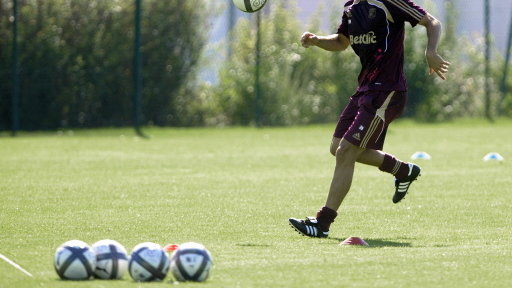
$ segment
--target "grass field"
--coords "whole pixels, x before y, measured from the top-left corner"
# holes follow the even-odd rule
[[[413,184],[410,194],[398,205],[390,202],[394,189],[392,177],[371,167],[358,165],[351,191],[339,211],[339,217],[331,227],[330,239],[313,239],[302,237],[288,226],[287,218],[313,215],[324,203],[335,160],[328,152],[332,126],[277,128],[175,129],[147,129],[148,139],[135,138],[131,130],[112,129],[39,133],[23,133],[17,138],[0,137],[0,252],[34,275],[30,278],[0,258],[0,287],[174,287],[169,275],[163,283],[135,283],[128,274],[120,281],[60,281],[53,268],[53,256],[56,248],[66,240],[79,239],[91,244],[102,239],[116,239],[130,251],[137,243],[149,241],[161,244],[195,241],[204,244],[213,254],[215,266],[208,281],[202,284],[184,283],[181,287],[510,287],[512,282],[512,121],[502,120],[492,125],[485,122],[471,121],[434,125],[400,122],[390,128],[385,150],[406,161],[416,151],[427,151],[433,160],[416,160],[423,170],[420,180]],[[367,248],[343,247],[337,243],[350,236],[362,237],[371,245]],[[483,162],[482,157],[489,152],[498,152],[506,158],[504,162]]]

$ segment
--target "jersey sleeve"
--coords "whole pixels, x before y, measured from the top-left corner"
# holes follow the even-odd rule
[[[385,0],[383,1],[395,20],[399,20],[410,23],[412,27],[416,26],[418,23],[427,12],[421,7],[416,4],[410,0]]]

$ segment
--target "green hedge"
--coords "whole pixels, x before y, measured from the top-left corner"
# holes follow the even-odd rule
[[[232,33],[233,54],[220,64],[217,82],[212,84],[198,80],[197,74],[207,66],[201,57],[218,10],[206,5],[207,0],[169,1],[143,0],[143,91],[142,108],[144,125],[175,126],[210,125],[254,125],[259,117],[262,125],[288,125],[333,122],[354,90],[360,66],[354,52],[331,53],[315,48],[305,49],[300,46],[299,39],[304,29],[297,19],[297,10],[291,0],[284,9],[282,1],[270,1],[262,14],[261,37],[261,99],[256,104],[255,91],[255,59],[256,31],[254,18],[240,18]],[[20,0],[19,32],[21,95],[21,129],[28,130],[74,127],[123,126],[131,125],[133,84],[132,72],[134,0],[105,1],[99,0],[82,1],[64,0]],[[424,121],[440,121],[460,117],[480,117],[484,115],[484,76],[483,41],[481,37],[457,38],[453,32],[453,24],[445,23],[445,36],[439,52],[453,64],[445,82],[428,75],[424,56],[426,33],[423,27],[407,28],[406,47],[406,69],[409,85],[409,101],[405,115]],[[0,0],[0,131],[10,128],[11,70],[11,0]],[[497,89],[503,67],[503,60],[498,56],[492,62],[492,113],[512,116],[512,92],[502,98]],[[341,15],[341,8],[318,11],[307,29],[318,34],[333,33]],[[332,31],[322,31],[320,20],[330,13]],[[507,79],[508,91],[512,91],[512,79]],[[339,7],[340,3],[332,1],[333,7]],[[214,51],[221,56],[225,51]]]
[[[134,22],[134,1],[120,0],[113,1],[93,0],[85,1],[63,0],[19,1],[19,25],[21,128],[27,130],[66,127],[122,126],[131,125],[133,84],[132,74]],[[186,83],[193,79],[201,52],[207,41],[206,29],[209,16],[203,0],[171,1],[143,0],[142,40],[143,81],[144,85],[142,110],[144,122],[159,125],[184,125],[190,123],[190,111],[179,108],[194,100],[180,97],[186,90]],[[10,102],[12,81],[11,70],[11,0],[0,0],[0,104],[0,129],[9,129]]]

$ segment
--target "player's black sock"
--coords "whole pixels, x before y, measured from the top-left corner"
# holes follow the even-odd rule
[[[317,212],[316,217],[316,218],[318,222],[319,228],[325,232],[329,231],[330,226],[334,221],[337,216],[337,212],[336,211],[324,206]]]
[[[409,168],[408,163],[400,161],[393,156],[389,154],[385,154],[384,156],[384,160],[382,164],[379,168],[381,171],[389,173],[393,175],[398,179],[403,179],[407,177],[409,173]]]

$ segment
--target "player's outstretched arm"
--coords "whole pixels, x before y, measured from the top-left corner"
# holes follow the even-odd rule
[[[334,34],[326,36],[318,36],[314,34],[309,32],[305,32],[301,38],[301,43],[303,47],[307,48],[311,46],[316,46],[328,51],[342,51],[346,49],[349,45],[349,41],[347,37],[341,34]]]
[[[433,16],[428,13],[417,23],[426,27],[428,40],[426,51],[425,53],[428,65],[429,65],[429,74],[436,73],[440,78],[444,80],[446,79],[445,75],[448,71],[448,69],[451,64],[450,62],[444,60],[437,52],[437,48],[441,35],[441,29],[442,31],[441,23]]]

